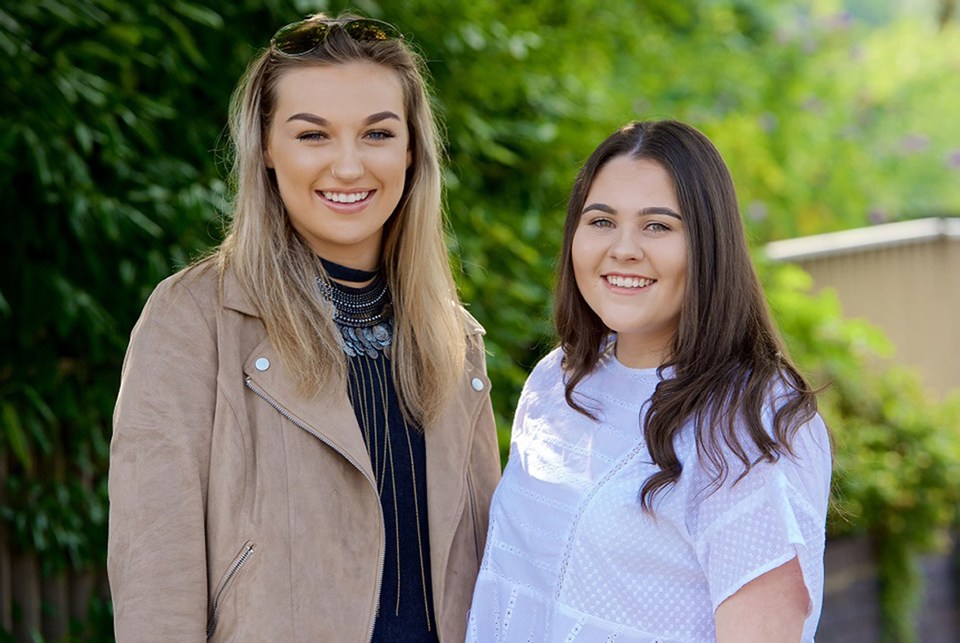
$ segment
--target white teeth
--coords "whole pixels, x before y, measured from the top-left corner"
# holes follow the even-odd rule
[[[611,284],[618,287],[633,288],[640,288],[652,284],[655,280],[651,279],[632,277],[626,277],[614,275],[606,276],[607,281]]]
[[[369,191],[350,193],[344,193],[327,191],[323,191],[322,194],[326,199],[339,203],[354,203],[366,199],[369,194]]]

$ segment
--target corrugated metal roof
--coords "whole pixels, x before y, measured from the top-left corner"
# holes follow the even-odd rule
[[[876,248],[930,241],[946,238],[960,238],[960,218],[927,218],[893,223],[772,242],[765,246],[765,252],[768,258],[777,261],[795,261],[816,257],[859,252]]]

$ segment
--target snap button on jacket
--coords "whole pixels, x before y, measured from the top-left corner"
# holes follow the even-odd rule
[[[110,511],[108,565],[118,641],[206,641],[294,641],[369,642],[377,606],[384,546],[383,521],[371,465],[355,415],[343,387],[332,383],[317,398],[304,398],[272,346],[253,305],[228,270],[222,279],[209,261],[166,279],[155,289],[131,335],[114,416],[109,479]],[[459,388],[437,422],[425,427],[432,582],[436,620],[441,642],[463,641],[472,592],[484,546],[490,497],[501,473],[481,337],[483,329],[464,311],[471,340]]]

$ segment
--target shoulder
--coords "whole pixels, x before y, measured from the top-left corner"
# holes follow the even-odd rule
[[[208,334],[215,326],[216,308],[220,306],[219,287],[219,272],[214,262],[207,260],[183,269],[160,282],[151,293],[133,330],[132,335],[142,340],[155,334]]]
[[[562,372],[564,355],[562,348],[556,347],[539,360],[531,373],[558,373]]]
[[[533,418],[553,418],[549,421],[555,424],[557,416],[565,414],[569,408],[564,397],[563,375],[561,363],[563,354],[561,349],[556,348],[543,357],[529,373],[521,391],[515,412],[510,441],[517,444],[529,432],[530,426],[527,422]]]
[[[226,309],[240,313],[242,316],[259,318],[260,314],[253,295],[244,286],[236,271],[229,263],[223,264],[217,256],[212,256],[179,271],[159,283],[148,300],[144,313],[159,308],[169,314],[182,314],[201,315],[207,319],[212,319],[220,309]]]
[[[560,347],[556,347],[541,359],[530,372],[527,381],[527,386],[548,387],[563,379],[563,352]]]
[[[790,449],[794,454],[794,460],[809,461],[823,465],[832,466],[829,431],[822,417],[816,409],[816,405],[814,400],[810,416],[798,425],[790,443]],[[767,402],[763,411],[763,418],[765,427],[772,438],[775,414],[791,401],[797,398],[800,394],[796,389],[783,375],[770,382]],[[802,411],[800,417],[804,416]]]
[[[719,482],[716,477],[721,474],[719,463],[723,463],[726,475],[720,477],[723,482],[735,484],[743,477],[762,476],[764,471],[778,471],[789,476],[799,475],[812,480],[829,481],[832,468],[831,443],[827,426],[816,409],[815,400],[811,400],[808,407],[805,402],[794,414],[785,417],[785,443],[779,443],[779,455],[769,459],[765,458],[748,421],[751,409],[743,407],[723,409],[734,416],[732,437],[726,434],[727,415],[709,415],[702,426],[691,420],[686,421],[676,440],[677,453],[687,472],[698,480],[695,487],[703,486],[712,487]],[[765,384],[758,408],[760,425],[769,440],[780,442],[775,430],[777,414],[802,395],[785,376],[776,376]],[[715,445],[705,454],[702,431],[709,432]]]
[[[803,411],[789,420],[792,425],[787,431],[787,445],[783,445],[779,455],[769,460],[761,458],[761,453],[742,420],[737,422],[738,437],[751,464],[748,469],[726,444],[720,454],[731,468],[722,486],[742,487],[738,493],[745,493],[751,488],[784,483],[814,508],[817,515],[825,514],[829,495],[832,466],[831,442],[827,426],[814,405],[809,415]],[[761,415],[762,426],[770,438],[776,440],[774,429],[774,416],[790,401],[801,395],[787,382],[779,378],[770,383],[766,400]],[[715,473],[709,463],[703,461],[697,451],[701,474]]]
[[[486,348],[484,342],[485,329],[466,309],[462,304],[457,303],[458,312],[461,318],[464,330],[466,341],[466,360],[468,365],[472,364],[474,368],[477,368],[484,372],[486,371]]]
[[[468,338],[475,337],[483,337],[486,333],[485,329],[476,318],[472,316],[462,304],[458,304],[459,313],[463,322],[466,335]]]
[[[182,300],[191,301],[203,308],[210,308],[212,304],[219,304],[219,286],[220,282],[219,271],[214,260],[209,259],[182,269],[174,274],[161,281],[156,287],[148,300],[148,306],[155,306],[162,305],[166,310],[171,306],[175,306]]]
[[[528,375],[522,389],[517,409],[517,414],[527,410],[530,405],[536,402],[537,404],[544,403],[549,406],[559,404],[566,409],[566,403],[563,397],[564,386],[563,385],[564,379],[562,367],[562,349],[556,348],[543,357],[535,366]]]

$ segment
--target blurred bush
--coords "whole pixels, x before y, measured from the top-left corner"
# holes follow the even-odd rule
[[[828,527],[830,537],[867,534],[873,542],[879,566],[884,634],[889,641],[916,641],[916,610],[921,587],[919,554],[950,551],[952,535],[960,525],[960,393],[943,403],[932,400],[924,390],[916,372],[885,363],[893,349],[879,331],[863,321],[844,319],[834,292],[828,290],[811,296],[812,279],[796,266],[766,266],[764,273],[769,301],[799,366],[819,385],[826,387],[819,397],[820,409],[833,433],[835,456],[833,498]]]

